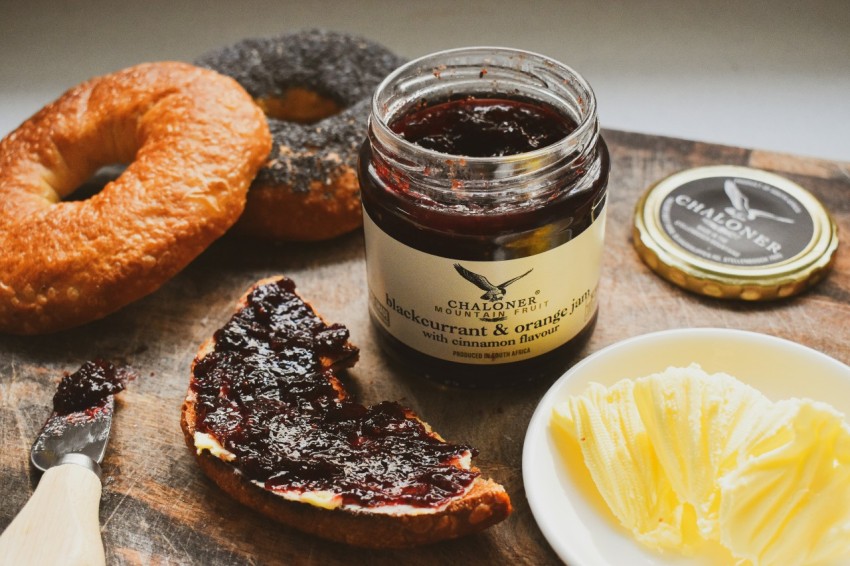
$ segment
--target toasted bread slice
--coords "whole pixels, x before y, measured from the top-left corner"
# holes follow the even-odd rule
[[[342,326],[326,324],[294,291],[294,284],[286,278],[262,279],[244,294],[231,321],[200,348],[192,367],[191,385],[182,408],[181,424],[186,442],[204,473],[233,498],[279,522],[321,537],[358,546],[381,548],[406,547],[459,537],[488,527],[506,518],[511,513],[511,502],[503,487],[490,479],[483,479],[471,464],[472,448],[447,443],[409,410],[389,402],[366,408],[351,402],[334,371],[353,365],[358,353]],[[415,453],[402,464],[415,468],[421,460],[422,471],[413,468],[398,486],[380,474],[370,476],[364,489],[349,490],[347,465],[344,475],[334,475],[320,454],[310,454],[309,437],[299,439],[296,462],[288,450],[279,471],[269,464],[268,450],[244,450],[238,440],[244,428],[260,438],[297,435],[306,421],[307,434],[321,434],[321,427],[346,420],[350,414],[371,420],[342,434],[357,455],[356,446],[389,438],[403,450],[425,446],[426,455]],[[285,307],[277,307],[269,323],[287,326],[287,340],[276,335],[259,340],[264,362],[277,365],[262,371],[248,369],[238,383],[227,382],[219,395],[236,399],[210,398],[209,374],[232,375],[232,370],[217,368],[220,359],[226,363],[234,344],[252,340],[269,330],[250,317],[252,312],[267,315],[265,306],[248,306],[263,294],[286,293]],[[271,389],[264,383],[260,393],[272,399],[257,400],[258,393],[252,388],[242,406],[234,389],[245,389],[245,381],[257,376],[258,381],[277,370],[295,375],[291,390],[286,390],[289,377],[278,378]],[[306,372],[283,365],[290,363],[275,352],[290,352],[306,346],[313,354],[316,365]],[[351,448],[347,443],[330,449],[323,444],[324,453]],[[328,474],[318,481],[312,474],[318,469]],[[429,478],[435,478],[440,487],[430,489]],[[395,458],[393,450],[375,455]],[[257,415],[251,412],[256,405],[264,408]],[[387,478],[391,476],[395,466],[389,465]],[[300,328],[311,328],[312,338]],[[239,418],[226,416],[241,411]],[[434,464],[433,453],[441,460]]]

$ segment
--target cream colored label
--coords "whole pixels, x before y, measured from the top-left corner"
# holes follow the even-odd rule
[[[600,274],[605,218],[604,209],[590,227],[577,237],[556,248],[529,257],[498,261],[468,261],[432,255],[407,246],[387,235],[364,212],[364,223],[370,310],[373,318],[398,340],[416,350],[443,360],[472,364],[506,363],[529,359],[557,348],[579,333],[596,311],[596,292]]]

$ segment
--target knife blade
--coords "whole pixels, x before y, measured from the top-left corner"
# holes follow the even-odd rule
[[[100,467],[108,442],[115,405],[114,393],[124,388],[112,365],[98,360],[84,364],[76,373],[64,376],[54,399],[54,410],[43,426],[32,447],[30,457],[32,465],[44,473],[31,498],[0,537],[0,564],[41,564],[98,565],[105,564],[105,554],[100,534],[99,505],[102,488]]]
[[[82,411],[73,412],[65,415],[54,412],[48,419],[42,428],[31,449],[31,462],[35,467],[43,472],[57,464],[64,455],[74,453],[83,454],[99,465],[103,459],[109,437],[114,409],[114,395],[109,395],[95,406]]]

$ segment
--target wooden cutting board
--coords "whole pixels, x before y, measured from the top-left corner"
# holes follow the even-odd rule
[[[523,490],[521,459],[525,431],[534,408],[550,384],[545,383],[508,390],[470,392],[442,389],[413,377],[381,356],[368,322],[362,236],[358,233],[325,243],[270,246],[225,237],[159,291],[105,319],[76,329],[44,337],[0,337],[0,527],[4,528],[29,498],[37,480],[28,463],[29,447],[47,416],[56,384],[63,371],[76,369],[83,361],[98,356],[132,365],[139,375],[124,395],[114,422],[113,433],[103,467],[105,483],[101,511],[102,532],[109,564],[472,564],[542,564],[559,562],[534,523]],[[300,291],[328,320],[344,323],[361,349],[361,360],[351,372],[352,392],[365,404],[391,398],[410,406],[448,439],[469,442],[480,449],[479,468],[507,486],[516,512],[505,522],[480,535],[407,551],[368,551],[331,543],[276,525],[229,499],[200,473],[182,439],[178,415],[188,382],[190,364],[199,345],[230,316],[235,300],[255,279],[281,273],[294,278]],[[850,164],[614,131],[604,132],[612,157],[606,249],[600,292],[600,313],[596,331],[579,358],[621,339],[667,328],[706,326],[737,328],[777,335],[814,348],[850,364],[850,242],[840,246],[833,273],[804,296],[767,304],[731,303],[691,295],[659,279],[640,262],[631,244],[631,215],[638,196],[651,183],[682,168],[713,164],[738,164],[775,171],[798,182],[819,197],[836,218],[842,236],[850,235]]]

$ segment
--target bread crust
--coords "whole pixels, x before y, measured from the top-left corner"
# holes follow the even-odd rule
[[[248,479],[234,466],[205,451],[199,452],[194,445],[196,393],[191,386],[181,409],[181,424],[186,444],[192,452],[201,470],[220,488],[239,502],[280,523],[320,537],[357,546],[375,548],[402,548],[455,538],[480,531],[505,519],[512,511],[510,499],[503,487],[491,479],[477,477],[468,491],[462,496],[451,501],[443,509],[413,514],[389,514],[343,508],[327,509],[303,502],[286,499]],[[324,367],[353,366],[354,360],[349,358],[342,360],[322,359]],[[209,339],[202,345],[196,357],[196,362],[214,349],[214,339]],[[245,307],[247,296],[258,286],[276,279],[263,279],[250,288],[239,301],[239,308]],[[342,399],[346,394],[338,380],[334,385]],[[194,380],[194,362],[191,372]]]
[[[333,238],[352,231],[363,225],[359,184],[355,170],[346,164],[342,164],[326,181],[312,179],[306,191],[292,185],[255,182],[250,189],[245,209],[235,228],[238,232],[254,238],[284,241],[318,241]],[[282,217],[286,218],[285,222],[280,221]]]
[[[247,188],[267,156],[272,142],[264,115],[237,82],[212,71],[177,62],[144,63],[77,85],[33,116],[0,142],[0,289],[0,331],[21,334],[48,333],[98,319],[159,288],[230,227],[243,211]],[[99,168],[112,163],[130,163],[125,171],[93,197],[79,201],[62,201]]]
[[[234,230],[252,237],[271,240],[313,241],[329,239],[352,231],[362,225],[360,193],[356,170],[359,151],[366,132],[372,93],[381,81],[404,61],[385,47],[363,37],[320,29],[307,29],[268,38],[250,38],[202,55],[196,63],[234,77],[266,110],[273,137],[272,151],[248,193],[246,209]]]

